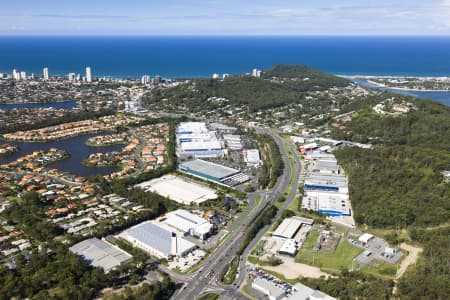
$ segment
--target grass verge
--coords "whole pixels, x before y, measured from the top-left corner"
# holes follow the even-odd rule
[[[314,247],[319,236],[318,232],[312,230],[308,236],[302,248],[297,255],[295,259],[296,262],[303,263],[310,265],[315,266],[327,271],[340,271],[340,269],[351,269],[352,261],[354,257],[363,251],[363,250],[348,243],[345,238],[341,238],[334,252],[325,250],[315,251]]]
[[[209,293],[205,294],[197,298],[197,300],[215,300],[219,299],[220,295],[215,293]]]
[[[235,257],[231,262],[228,267],[229,268],[226,268],[220,276],[220,282],[227,285],[231,285],[235,281],[237,273],[237,271],[239,263],[239,258],[237,257]]]
[[[380,260],[374,260],[368,265],[361,269],[362,273],[370,274],[383,279],[395,279],[397,271],[397,264],[393,265]]]

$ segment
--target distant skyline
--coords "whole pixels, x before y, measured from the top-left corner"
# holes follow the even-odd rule
[[[381,0],[375,1],[353,0],[342,1],[320,0],[311,1],[291,0],[270,0],[248,1],[226,0],[170,0],[160,1],[130,0],[126,1],[96,0],[59,1],[55,0],[23,0],[0,3],[0,35],[431,35],[450,35],[450,0],[432,0],[428,1],[408,0]]]

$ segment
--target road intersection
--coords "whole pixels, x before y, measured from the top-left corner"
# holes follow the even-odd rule
[[[171,298],[175,300],[182,299],[194,299],[207,289],[215,291],[232,299],[248,299],[240,292],[240,288],[246,277],[245,263],[251,249],[270,227],[270,226],[263,227],[245,250],[240,258],[237,278],[234,285],[227,286],[219,283],[219,275],[231,262],[235,258],[236,252],[240,245],[246,239],[246,231],[252,221],[256,219],[267,206],[275,204],[279,197],[283,195],[289,186],[292,172],[294,173],[291,191],[286,200],[278,211],[275,218],[276,220],[295,198],[298,188],[298,182],[300,174],[300,162],[298,156],[293,154],[295,162],[292,170],[288,152],[283,140],[277,133],[267,129],[257,128],[257,132],[270,135],[275,141],[280,151],[284,166],[283,173],[278,179],[274,187],[270,191],[250,194],[252,204],[256,196],[261,196],[261,201],[254,209],[251,204],[247,207],[251,212],[245,211],[236,219],[231,227],[233,229],[211,256],[204,260],[203,264],[199,270],[192,274],[186,275],[174,274],[168,270],[163,270],[169,273],[175,281],[183,285]],[[295,154],[295,148],[291,145],[290,151]]]

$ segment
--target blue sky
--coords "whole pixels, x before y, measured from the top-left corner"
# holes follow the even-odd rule
[[[20,1],[3,1],[0,5],[0,35],[450,35],[450,0],[430,0],[426,1],[408,0],[382,0],[374,1],[356,0],[338,1],[324,0],[279,0],[275,1],[261,0],[204,0],[128,0],[122,1],[106,0],[22,0]]]

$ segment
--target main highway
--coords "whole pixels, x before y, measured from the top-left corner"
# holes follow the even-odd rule
[[[218,281],[219,275],[224,268],[233,260],[240,245],[245,240],[246,234],[246,230],[251,226],[251,222],[259,216],[265,207],[276,202],[280,196],[284,194],[290,182],[291,174],[294,173],[292,185],[292,189],[286,200],[278,211],[275,219],[281,215],[282,211],[286,209],[295,198],[298,187],[298,181],[300,173],[300,163],[297,155],[295,155],[295,150],[291,145],[291,151],[295,160],[294,169],[291,168],[288,152],[286,148],[283,140],[277,133],[267,129],[257,127],[256,132],[270,135],[275,141],[279,148],[283,163],[283,172],[272,189],[268,191],[259,193],[263,198],[255,208],[250,210],[249,214],[242,213],[241,217],[236,219],[230,228],[234,228],[220,245],[203,263],[200,269],[195,273],[183,276],[178,274],[174,279],[180,283],[184,283],[182,287],[173,295],[171,299],[194,299],[207,289],[216,291],[233,299],[248,299],[238,291],[245,279],[245,262],[250,250],[253,246],[270,227],[263,227],[245,250],[239,261],[239,275],[234,285],[230,286],[221,285]]]

